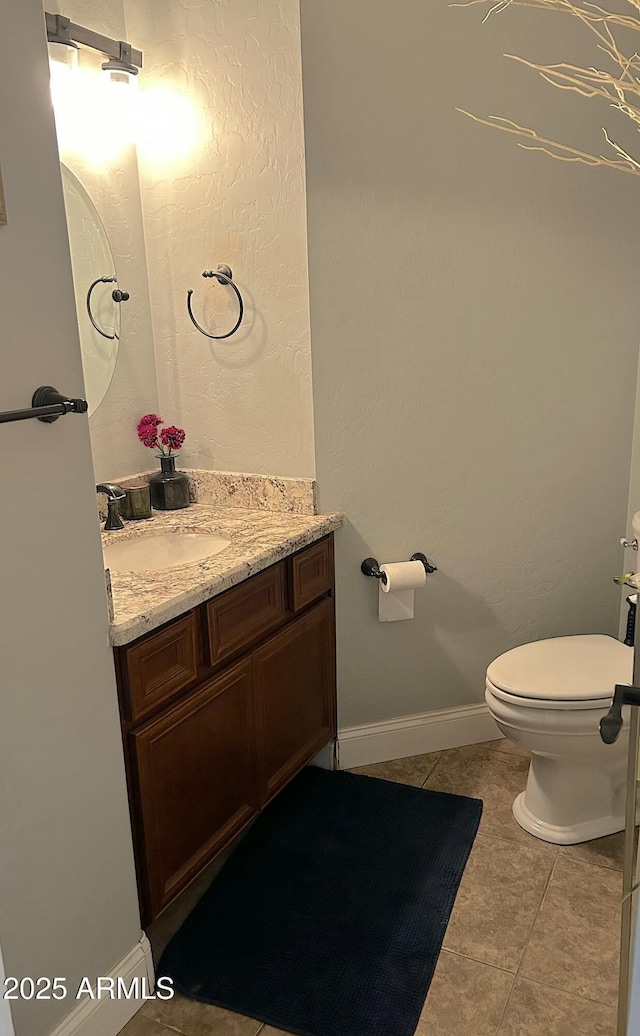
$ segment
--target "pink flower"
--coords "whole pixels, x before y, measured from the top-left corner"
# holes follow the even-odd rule
[[[173,425],[162,429],[160,434],[160,438],[163,445],[169,448],[169,450],[179,450],[183,445],[186,435],[184,430]]]
[[[138,437],[145,447],[152,448],[158,446],[157,431],[157,427],[163,423],[163,419],[154,414],[149,414],[142,417],[139,422],[137,428]]]
[[[146,448],[157,448],[163,455],[168,456],[175,450],[180,450],[185,440],[185,431],[173,425],[162,429],[158,437],[158,427],[163,423],[163,419],[155,414],[149,414],[142,417],[138,423],[137,432],[140,441]]]

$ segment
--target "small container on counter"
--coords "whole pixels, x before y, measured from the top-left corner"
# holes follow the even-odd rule
[[[143,481],[122,484],[122,488],[125,492],[125,497],[120,503],[120,512],[123,518],[127,520],[134,520],[150,518],[151,514],[150,491],[148,482]]]

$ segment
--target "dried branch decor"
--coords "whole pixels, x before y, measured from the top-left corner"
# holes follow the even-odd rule
[[[598,50],[610,60],[614,71],[607,71],[594,67],[585,68],[567,63],[548,65],[535,63],[510,53],[503,56],[521,63],[535,71],[546,81],[558,89],[573,91],[586,98],[603,98],[633,122],[635,131],[640,132],[640,57],[637,52],[627,56],[618,44],[616,33],[620,30],[640,31],[640,0],[626,0],[633,12],[628,14],[616,13],[584,0],[471,0],[450,6],[467,7],[492,3],[483,20],[512,6],[521,6],[568,14],[578,19],[596,38]],[[524,127],[506,118],[495,116],[483,118],[462,109],[455,109],[477,122],[516,135],[532,143],[518,143],[522,148],[541,151],[558,160],[582,163],[591,166],[601,166],[640,176],[640,158],[636,158],[612,139],[603,126],[604,139],[616,156],[593,155],[539,135],[534,129]]]

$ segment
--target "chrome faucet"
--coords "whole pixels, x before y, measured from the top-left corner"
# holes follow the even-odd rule
[[[124,529],[124,523],[120,515],[118,504],[120,500],[125,498],[125,492],[120,486],[114,483],[105,482],[96,485],[96,492],[105,494],[107,498],[107,504],[108,512],[106,521],[104,527],[105,531]]]

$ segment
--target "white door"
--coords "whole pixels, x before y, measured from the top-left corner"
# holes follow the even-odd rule
[[[640,890],[634,894],[634,912],[632,933],[630,979],[630,1001],[628,1023],[627,1028],[628,1036],[634,1036],[640,1032],[640,910],[638,901]],[[636,875],[636,881],[640,880],[640,860],[639,858]]]
[[[140,932],[114,678],[108,630],[87,416],[67,415],[51,425],[33,420],[0,425],[0,936],[7,975],[66,977],[70,992],[68,1001],[25,1001],[12,1004],[16,1031],[34,1036],[50,1032],[58,1020],[75,1006],[73,985],[82,977],[105,974],[137,943]],[[83,382],[57,148],[48,88],[48,63],[41,0],[17,0],[2,5],[4,46],[0,72],[0,161],[8,223],[0,228],[0,412],[29,406],[34,389],[47,383],[70,395],[83,396]]]

